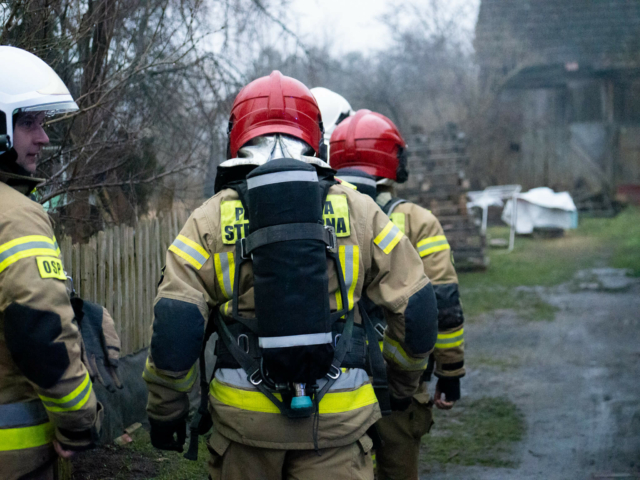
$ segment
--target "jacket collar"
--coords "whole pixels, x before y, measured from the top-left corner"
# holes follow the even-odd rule
[[[13,148],[4,154],[0,154],[0,180],[23,194],[28,196],[37,186],[46,180],[33,177],[32,174],[16,163],[17,154]]]

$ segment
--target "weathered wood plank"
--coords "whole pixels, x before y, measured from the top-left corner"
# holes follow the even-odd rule
[[[105,232],[106,236],[106,261],[107,265],[106,272],[107,277],[106,281],[105,304],[105,308],[113,315],[115,285],[114,276],[114,258],[113,231],[112,227]]]
[[[123,353],[127,354],[131,353],[129,341],[129,328],[131,316],[130,315],[131,305],[134,299],[134,295],[131,295],[129,280],[129,262],[128,227],[124,226],[121,230],[122,252],[121,250],[122,260],[122,277],[123,281],[122,286],[123,301],[122,318],[122,333],[121,340]]]
[[[119,226],[115,226],[112,231],[114,258],[114,301],[112,313],[119,337],[122,339],[122,317],[122,303],[123,299],[122,288],[122,268],[121,245],[121,234]],[[124,354],[123,346],[121,346],[123,353]]]

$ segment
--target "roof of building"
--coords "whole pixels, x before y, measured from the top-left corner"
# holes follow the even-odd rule
[[[640,0],[482,0],[477,23],[475,45],[480,64],[484,67],[510,69],[520,66],[535,67],[560,65],[569,70],[585,67],[596,70],[620,69],[640,66]]]

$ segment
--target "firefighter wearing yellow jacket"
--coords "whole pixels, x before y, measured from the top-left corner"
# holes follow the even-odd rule
[[[376,394],[383,400],[387,383],[376,380],[388,375],[388,389],[397,403],[415,394],[437,337],[437,311],[432,287],[410,242],[371,199],[334,180],[332,169],[321,159],[322,141],[321,117],[314,98],[302,83],[274,72],[245,86],[234,102],[230,122],[229,159],[218,168],[215,195],[193,213],[167,253],[166,268],[157,295],[150,355],[143,376],[149,387],[148,411],[153,445],[159,448],[182,451],[189,405],[187,396],[197,377],[196,362],[209,321],[218,333],[216,372],[209,388],[209,407],[214,427],[209,443],[209,470],[212,480],[245,478],[372,479],[371,440],[365,432],[382,416]],[[376,339],[372,324],[365,323],[355,309],[364,291],[382,309],[389,324],[384,336],[386,371],[378,348],[379,363],[367,358],[367,338]]]
[[[41,127],[45,114],[78,109],[68,91],[51,68],[35,56],[16,48],[0,46],[0,206],[0,354],[0,479],[53,479],[53,464],[57,454],[68,457],[75,451],[92,447],[96,438],[101,415],[88,373],[81,361],[80,335],[73,321],[74,315],[65,286],[66,278],[49,218],[41,206],[27,196],[40,180],[32,178],[39,152],[49,139]]]
[[[450,409],[460,397],[460,378],[465,374],[464,363],[463,315],[459,299],[457,276],[453,265],[450,247],[438,220],[431,212],[415,204],[393,196],[393,185],[407,180],[406,145],[395,125],[385,116],[366,110],[360,110],[337,126],[331,138],[331,165],[338,170],[339,178],[356,185],[358,190],[374,198],[391,220],[408,238],[421,257],[424,270],[433,284],[438,306],[438,340],[424,379],[429,379],[435,363],[435,374],[438,379],[433,403],[440,409]],[[417,394],[403,406],[398,405],[391,416],[382,419],[376,424],[384,445],[376,450],[377,479],[418,479],[419,440],[432,426],[431,405],[425,383],[422,383]],[[384,320],[380,317],[376,326],[381,333],[384,328]]]

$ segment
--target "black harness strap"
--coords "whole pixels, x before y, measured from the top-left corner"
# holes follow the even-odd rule
[[[321,241],[331,248],[335,248],[335,235],[332,230],[320,224],[306,223],[291,223],[262,228],[244,238],[240,242],[242,245],[242,257],[245,258],[254,250],[262,246],[278,242],[298,240],[316,240]]]
[[[395,197],[388,201],[382,208],[383,212],[389,216],[390,216],[398,205],[402,203],[408,202],[404,199],[400,198],[395,198]]]
[[[275,397],[269,389],[265,386],[263,381],[258,374],[260,374],[260,363],[240,348],[238,346],[233,336],[225,322],[220,315],[216,315],[218,331],[227,348],[236,361],[247,374],[248,381],[258,389],[262,393],[279,409],[282,414],[289,416],[289,408],[282,402]]]
[[[367,314],[365,309],[359,302],[359,308],[367,336],[369,345],[368,352],[370,372],[372,377],[372,385],[383,416],[390,415],[391,410],[386,368],[383,356],[378,344],[378,334]]]
[[[194,461],[198,460],[198,441],[199,435],[207,432],[200,431],[200,427],[203,419],[209,417],[208,407],[208,395],[209,385],[206,372],[206,363],[205,352],[207,344],[214,331],[214,313],[211,313],[206,328],[202,347],[199,358],[200,380],[200,404],[198,409],[192,420],[190,427],[190,442],[188,450],[184,455],[186,459]],[[208,419],[207,423],[211,422],[210,417]]]

